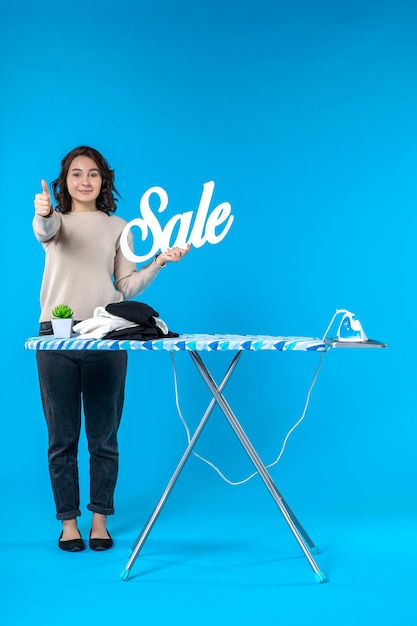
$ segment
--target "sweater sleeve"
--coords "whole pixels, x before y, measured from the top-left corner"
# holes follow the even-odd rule
[[[58,212],[54,211],[50,217],[43,217],[39,215],[35,214],[34,218],[32,223],[34,232],[36,239],[40,242],[44,242],[48,241],[53,238],[60,228],[61,224],[61,218]]]
[[[122,293],[125,300],[130,300],[144,291],[154,279],[162,268],[154,259],[147,265],[142,267],[138,270],[135,263],[125,258],[118,244],[116,252],[114,271],[114,284],[116,289]],[[128,240],[129,245],[132,250],[133,239],[130,233]]]

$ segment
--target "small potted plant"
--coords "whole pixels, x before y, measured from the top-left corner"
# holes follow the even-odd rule
[[[52,311],[52,324],[54,336],[62,338],[69,338],[71,337],[73,322],[73,311],[68,305],[64,304],[58,304]]]

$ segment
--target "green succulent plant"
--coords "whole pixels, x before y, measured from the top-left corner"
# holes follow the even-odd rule
[[[54,318],[67,319],[72,318],[73,316],[73,311],[68,305],[64,304],[58,304],[52,311],[52,315]]]

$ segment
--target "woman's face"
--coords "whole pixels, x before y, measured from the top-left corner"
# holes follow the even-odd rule
[[[102,182],[102,177],[98,167],[94,160],[86,156],[79,156],[72,161],[68,170],[66,181],[68,191],[72,199],[73,206],[73,210],[90,210],[96,207],[96,200],[100,193]]]

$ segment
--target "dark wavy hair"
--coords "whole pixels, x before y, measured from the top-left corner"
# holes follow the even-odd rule
[[[114,194],[120,195],[114,185],[114,170],[112,170],[104,157],[96,149],[86,146],[81,146],[74,149],[64,157],[61,164],[61,169],[58,178],[52,182],[51,186],[57,203],[57,209],[59,212],[66,213],[70,212],[72,207],[72,200],[68,190],[66,180],[69,169],[72,162],[76,157],[83,156],[89,157],[94,161],[98,168],[102,179],[102,185],[100,193],[96,200],[96,205],[97,209],[109,215],[117,210],[117,199]]]

